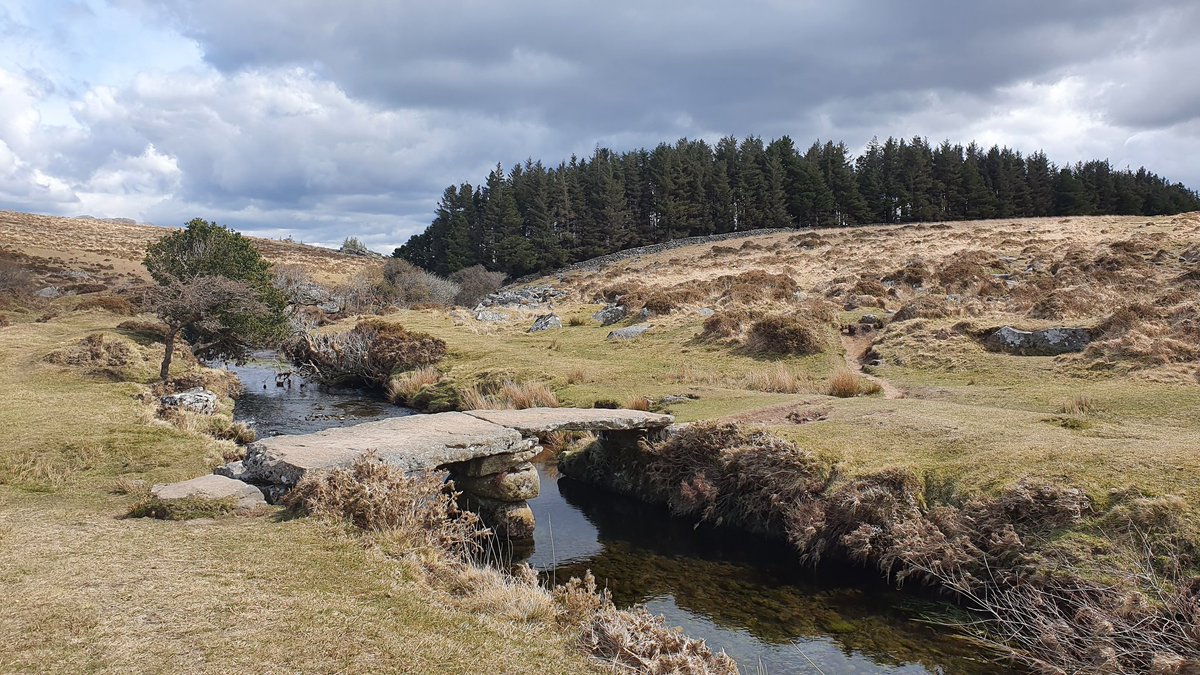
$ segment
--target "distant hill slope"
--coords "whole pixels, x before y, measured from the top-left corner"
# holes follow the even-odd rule
[[[141,262],[147,246],[168,233],[171,229],[136,223],[122,219],[72,218],[0,211],[0,249],[29,257],[41,265],[99,272],[110,278],[147,278]],[[314,280],[325,283],[344,281],[358,272],[381,264],[380,258],[350,256],[326,248],[267,239],[250,238],[264,257],[276,264],[301,266]]]

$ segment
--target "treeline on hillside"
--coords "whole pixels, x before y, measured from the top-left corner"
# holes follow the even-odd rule
[[[764,144],[760,138],[723,138],[713,147],[701,139],[621,153],[598,147],[590,159],[575,158],[552,169],[529,159],[506,174],[499,164],[481,187],[466,183],[446,188],[432,225],[395,251],[395,256],[442,275],[479,264],[515,276],[545,271],[623,249],[681,238],[762,228],[821,227],[873,223],[1106,214],[1123,215],[1162,215],[1200,209],[1197,192],[1144,170],[1114,170],[1107,161],[1095,160],[1058,168],[1040,151],[1027,156],[1008,148],[953,145],[947,141],[935,147],[922,138],[873,141],[862,155],[852,159],[844,143],[818,142],[802,153],[787,136]]]

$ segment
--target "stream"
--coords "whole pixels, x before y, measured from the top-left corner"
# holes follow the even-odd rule
[[[935,622],[947,616],[947,604],[890,588],[875,573],[853,569],[802,569],[786,545],[746,534],[704,527],[672,516],[663,508],[614,495],[559,475],[553,461],[535,462],[541,475],[541,494],[529,503],[538,521],[533,546],[510,552],[515,562],[526,561],[553,584],[591,570],[600,586],[608,588],[619,608],[642,604],[652,613],[665,615],[666,622],[734,657],[743,673],[1003,673],[974,646],[956,638]],[[235,403],[235,417],[253,426],[260,435],[302,433],[413,413],[357,389],[328,390],[293,376],[291,386],[276,386],[275,372],[291,368],[267,352],[242,365],[225,364],[242,379],[247,393]]]

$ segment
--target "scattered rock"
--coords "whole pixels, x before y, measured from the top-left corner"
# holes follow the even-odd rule
[[[610,304],[595,313],[592,318],[602,326],[607,326],[612,325],[622,320],[627,316],[628,312],[627,308],[621,305],[614,304]]]
[[[858,324],[869,325],[881,329],[884,324],[883,320],[874,314],[864,314],[859,320]]]
[[[643,323],[656,314],[648,308],[644,307],[639,311],[638,320]]]
[[[160,501],[167,502],[189,499],[218,500],[232,498],[237,500],[237,512],[242,513],[251,511],[266,504],[263,492],[258,488],[247,483],[224,476],[214,474],[176,483],[155,485],[151,490],[152,496]]]
[[[550,304],[567,296],[567,291],[548,286],[530,286],[532,287],[502,289],[484,298],[476,308],[477,310],[488,307],[513,308],[532,308]]]
[[[649,324],[637,324],[637,325],[615,330],[609,333],[607,337],[608,340],[632,340],[639,337],[649,330],[652,326]]]
[[[509,316],[502,312],[485,309],[475,310],[474,317],[477,321],[486,322],[502,322],[508,320]]]
[[[704,318],[712,317],[715,313],[715,310],[708,308],[700,308],[696,310],[697,314]]]
[[[315,305],[316,308],[327,314],[336,314],[342,311],[343,308],[340,299],[333,298],[328,301]]]
[[[666,395],[660,398],[658,402],[661,405],[672,405],[690,402],[698,399],[699,397],[693,394],[691,395]]]
[[[47,287],[35,291],[34,295],[39,298],[50,299],[61,297],[62,293],[57,287]]]
[[[555,314],[552,313],[538,316],[529,330],[530,333],[554,329],[562,328],[562,320]]]
[[[987,337],[984,342],[985,347],[993,351],[1002,352],[1019,355],[1055,355],[1082,351],[1092,339],[1087,330],[1078,328],[1053,328],[1036,331],[1021,331],[1005,325]]]
[[[216,412],[218,398],[216,394],[202,388],[194,388],[181,392],[160,397],[160,404],[165,408],[176,408],[200,414],[210,415]]]

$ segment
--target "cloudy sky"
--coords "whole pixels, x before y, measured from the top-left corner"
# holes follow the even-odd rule
[[[445,185],[465,180],[480,182],[492,165],[539,157],[551,164],[602,145],[624,150],[679,138],[789,134],[802,146],[818,138],[844,140],[856,151],[877,134],[1005,144],[1027,152],[1042,148],[1057,162],[1108,157],[1118,168],[1143,166],[1197,189],[1200,183],[1200,5],[1194,0],[1010,0],[998,2],[935,0],[610,0],[587,3],[569,0],[304,0],[248,2],[244,0],[0,0],[0,208],[71,216],[124,217],[169,226],[202,216],[250,233],[334,245],[350,234],[385,252],[425,226]]]

